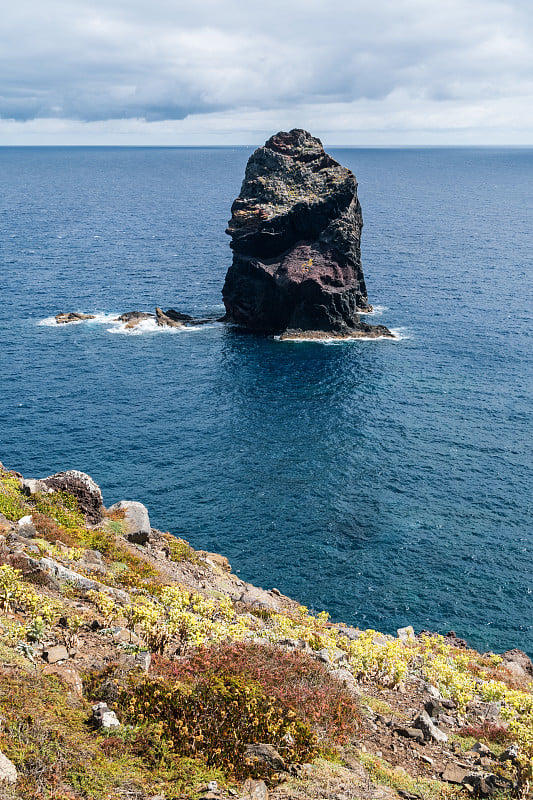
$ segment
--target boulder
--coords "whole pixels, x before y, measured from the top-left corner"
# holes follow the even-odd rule
[[[109,709],[106,703],[100,702],[92,707],[92,720],[96,723],[97,727],[107,729],[119,727],[120,723],[114,711]]]
[[[69,656],[67,649],[64,645],[56,645],[43,652],[43,658],[50,664],[54,664],[60,661],[64,661],[68,660]]]
[[[87,572],[95,574],[103,575],[107,573],[107,568],[99,551],[90,549],[85,550],[81,558],[77,563],[77,565]]]
[[[413,724],[413,727],[421,730],[426,741],[433,741],[437,743],[443,743],[447,742],[448,738],[447,734],[436,726],[428,713],[424,710],[418,715]]]
[[[329,672],[329,677],[339,683],[353,696],[358,697],[362,695],[362,691],[359,687],[356,680],[350,670],[342,667],[340,668],[334,669]]]
[[[241,795],[241,800],[267,800],[268,796],[268,788],[263,780],[255,780],[248,778],[243,785]]]
[[[38,536],[38,532],[33,523],[32,515],[26,515],[19,520],[17,524],[18,532],[19,535],[27,539],[31,539]]]
[[[274,135],[249,158],[240,194],[231,207],[232,215],[226,232],[232,237],[233,262],[227,273],[222,293],[226,311],[225,320],[259,332],[291,335],[303,332],[318,334],[380,336],[393,336],[384,326],[370,326],[360,320],[358,311],[370,311],[360,257],[360,240],[363,223],[355,176],[325,152],[320,140],[300,128]]]
[[[424,734],[422,730],[418,728],[412,727],[400,727],[395,728],[395,732],[399,735],[403,737],[411,739],[417,741],[421,743],[424,741]]]
[[[446,765],[446,766],[442,774],[442,779],[443,781],[455,784],[461,784],[470,771],[469,769],[453,762]]]
[[[164,316],[175,322],[196,322],[196,320],[191,316],[187,314],[177,311],[173,309],[168,309],[164,312]]]
[[[284,760],[275,748],[269,744],[258,743],[246,745],[245,752],[245,759],[247,763],[252,765],[257,764],[262,764],[275,771],[284,771],[286,767]]]
[[[315,652],[314,654],[317,659],[328,665],[339,667],[347,666],[348,658],[346,651],[338,648],[323,648],[320,650]]]
[[[36,494],[45,494],[53,491],[49,489],[43,481],[36,479],[26,479],[22,478],[20,482],[23,493],[28,496],[32,496]]]
[[[240,597],[240,602],[249,606],[256,608],[261,608],[266,610],[279,611],[282,607],[281,603],[271,593],[258,587],[255,587],[250,584],[246,584],[246,588],[242,593]]]
[[[129,602],[130,596],[123,590],[108,586],[97,581],[86,577],[66,567],[52,559],[43,556],[39,561],[26,557],[31,563],[45,572],[57,581],[62,582],[68,582],[85,591],[94,590],[105,592],[120,602]]]
[[[16,767],[4,754],[0,752],[0,784],[15,784],[18,777]]]
[[[130,542],[143,545],[147,543],[149,539],[151,530],[150,522],[147,508],[142,503],[135,501],[124,501],[124,500],[112,505],[109,509],[110,512],[119,511],[125,511],[125,536]]]
[[[102,494],[100,488],[89,475],[77,470],[67,470],[69,471],[60,472],[41,480],[42,483],[55,491],[64,491],[74,496],[78,502],[78,507],[89,523],[93,524],[97,524],[102,521],[104,508]]]

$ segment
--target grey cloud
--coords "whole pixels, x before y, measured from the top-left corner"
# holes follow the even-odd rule
[[[514,93],[530,92],[533,67],[530,12],[524,0],[450,0],[446,3],[424,3],[419,0],[376,0],[371,4],[353,0],[270,0],[268,5],[236,0],[201,0],[177,3],[173,0],[96,0],[92,2],[19,0],[15,8],[4,10],[0,38],[0,117],[22,120],[51,116],[89,121],[139,117],[149,120],[182,119],[190,115],[237,109],[289,108],[305,104],[348,103],[362,99],[381,99],[398,90],[435,100],[502,97],[512,85]]]

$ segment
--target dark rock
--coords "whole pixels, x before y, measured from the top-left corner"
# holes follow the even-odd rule
[[[133,322],[142,321],[142,320],[154,318],[154,314],[146,312],[134,311],[130,312],[126,312],[120,315],[117,319],[119,321],[128,323]]]
[[[431,718],[438,718],[442,711],[442,706],[440,702],[434,698],[431,698],[425,702],[424,707],[425,710]]]
[[[495,795],[502,795],[513,790],[513,783],[503,777],[490,773],[472,773],[466,775],[462,781],[462,785],[471,789],[474,794],[479,797],[487,797]]]
[[[158,326],[163,327],[181,327],[185,324],[182,320],[174,319],[170,316],[163,312],[160,308],[156,308],[156,322]]]
[[[78,507],[89,523],[93,524],[97,524],[102,521],[104,508],[102,494],[99,487],[90,476],[77,470],[70,470],[58,473],[41,480],[41,483],[56,491],[63,491],[75,496],[78,502]]]
[[[451,699],[445,698],[441,698],[439,701],[441,705],[444,709],[451,710],[456,709],[457,705],[455,701]]]
[[[245,752],[245,759],[248,764],[262,764],[276,771],[282,771],[287,769],[283,758],[273,746],[269,744],[258,743],[246,745]]]
[[[493,723],[501,722],[501,702],[494,701],[492,702],[485,702],[474,700],[468,704],[467,709],[469,713],[474,715],[483,720]]]
[[[132,312],[127,312],[121,315],[117,319],[118,321],[126,323],[125,326],[126,329],[132,329],[136,327],[141,323],[146,320],[152,319],[156,318],[154,314],[145,312],[134,311]]]
[[[64,324],[72,322],[82,321],[95,318],[95,315],[81,313],[75,312],[59,312],[55,315],[56,323],[59,324]]]
[[[175,322],[191,322],[195,319],[191,316],[177,311],[173,309],[169,309],[163,314],[171,320]]]
[[[227,233],[232,237],[233,263],[228,271],[222,292],[226,311],[225,320],[265,333],[281,333],[289,331],[329,333],[345,335],[393,336],[384,326],[369,326],[359,320],[358,311],[370,311],[360,257],[360,237],[363,223],[355,176],[325,153],[320,141],[303,130],[295,129],[289,133],[281,132],[272,137],[250,157],[239,197],[234,201]]]
[[[424,742],[424,734],[422,730],[418,728],[410,727],[395,727],[395,732],[399,735],[403,737],[412,739],[419,742]]]
[[[446,643],[452,646],[457,648],[464,649],[468,648],[468,645],[465,639],[461,638],[457,636],[455,631],[452,630],[445,634]]]
[[[60,583],[42,566],[38,560],[31,557],[24,553],[14,553],[2,559],[14,568],[21,571],[24,579],[38,586],[43,586],[53,591],[60,592]]]
[[[500,754],[499,759],[501,762],[510,761],[514,764],[518,764],[518,759],[519,751],[517,745],[513,743]]]

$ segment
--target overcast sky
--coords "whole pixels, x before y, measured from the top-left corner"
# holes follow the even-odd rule
[[[426,144],[533,144],[533,0],[312,0],[64,0],[15,0],[4,3],[0,23],[0,144],[257,144],[279,129],[306,127],[328,144],[379,145]]]

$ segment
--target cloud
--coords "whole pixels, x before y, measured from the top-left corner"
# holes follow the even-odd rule
[[[384,112],[383,127],[397,119],[396,99],[401,96],[408,111],[451,105],[469,115],[469,110],[511,98],[530,104],[533,97],[532,17],[525,0],[448,0],[443,4],[418,0],[329,0],[272,0],[267,4],[229,0],[181,0],[91,0],[46,0],[20,0],[4,10],[0,34],[0,118],[23,122],[40,119],[66,119],[90,124],[112,120],[143,120],[149,123],[233,114],[236,121],[256,112],[281,116],[308,109],[355,108],[373,104]]]

